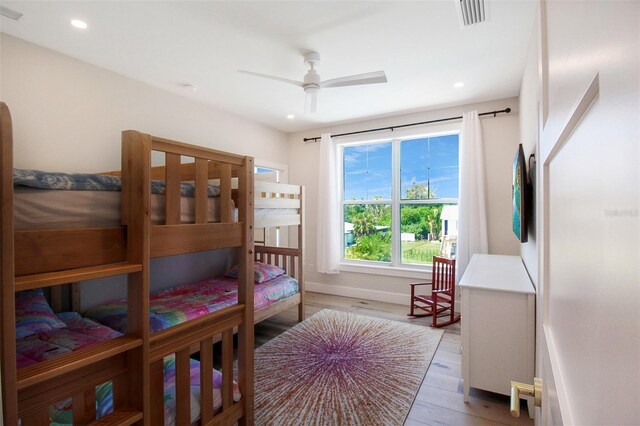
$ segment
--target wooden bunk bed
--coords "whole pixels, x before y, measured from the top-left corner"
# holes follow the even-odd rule
[[[287,274],[297,279],[299,288],[299,292],[291,297],[277,302],[263,309],[256,311],[254,319],[256,323],[262,321],[294,306],[298,306],[298,321],[302,322],[305,318],[304,297],[305,293],[304,270],[304,211],[305,191],[304,186],[266,182],[255,181],[255,228],[295,227],[295,247],[277,247],[261,245],[255,245],[255,261],[276,265],[283,268]],[[282,210],[280,214],[269,214],[262,209]]]
[[[48,407],[64,398],[73,397],[73,419],[76,424],[163,424],[163,358],[175,355],[176,375],[176,424],[190,424],[189,366],[191,349],[196,345],[200,346],[201,424],[253,424],[253,325],[255,317],[253,305],[253,271],[254,255],[282,265],[298,274],[302,283],[302,244],[295,250],[258,248],[254,254],[254,202],[253,159],[168,140],[133,131],[123,131],[122,152],[122,226],[105,228],[13,230],[12,134],[9,109],[0,102],[0,185],[2,234],[0,248],[1,269],[0,314],[2,320],[1,351],[3,416],[6,425],[25,424],[49,424]],[[127,331],[125,335],[18,370],[16,366],[15,295],[18,291],[42,288],[56,289],[60,285],[115,275],[126,275],[128,288]],[[237,248],[239,268],[237,304],[156,333],[149,331],[149,264],[152,257],[167,256],[228,247]],[[166,191],[165,220],[163,224],[150,224],[151,151],[161,152],[165,158],[164,176]],[[222,340],[222,409],[214,413],[212,397],[212,344],[215,338]],[[180,182],[184,180],[195,180],[195,222],[186,224],[180,222]],[[95,386],[108,381],[113,383],[114,412],[100,419],[95,418]],[[209,223],[207,217],[207,181],[212,178],[220,180],[221,217],[219,223]],[[236,403],[233,399],[233,328],[238,330],[238,382],[242,398]],[[237,199],[238,221],[233,220],[231,178],[238,179]],[[196,158],[192,165],[182,166],[181,156]],[[298,302],[300,317],[304,315],[301,295]],[[283,304],[271,308],[270,313],[283,308]]]

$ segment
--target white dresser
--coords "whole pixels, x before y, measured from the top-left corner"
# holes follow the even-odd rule
[[[464,382],[464,401],[468,403],[469,387],[486,390],[505,395],[510,395],[510,380],[533,384],[534,372],[535,338],[535,290],[519,256],[490,255],[476,254],[472,258],[460,282],[461,294],[461,303],[462,374]]]

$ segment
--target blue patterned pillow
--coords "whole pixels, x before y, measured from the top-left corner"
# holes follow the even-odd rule
[[[26,291],[16,293],[15,305],[16,323],[16,339],[21,339],[39,332],[66,327],[65,323],[58,319],[51,309],[45,297],[42,289]]]

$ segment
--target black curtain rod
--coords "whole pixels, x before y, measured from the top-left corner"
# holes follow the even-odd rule
[[[337,137],[381,131],[385,130],[389,130],[393,131],[396,129],[413,126],[442,122],[462,119],[462,116],[455,116],[457,117],[452,117],[433,120],[386,127],[364,130],[344,133],[336,134],[331,135],[331,137]],[[510,113],[512,108],[507,108],[502,110],[496,110],[488,112],[477,114],[480,116],[484,116],[491,115],[496,116],[500,113]],[[304,142],[317,141],[321,139],[321,137],[310,137],[302,139]]]

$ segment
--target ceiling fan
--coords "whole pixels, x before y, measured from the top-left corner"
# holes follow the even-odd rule
[[[310,52],[304,55],[304,63],[310,67],[303,80],[299,81],[243,70],[237,70],[240,73],[278,81],[302,87],[306,95],[305,104],[305,111],[313,113],[317,111],[317,96],[321,89],[369,84],[386,83],[387,79],[384,71],[379,71],[353,75],[322,81],[316,69],[320,61],[320,55],[316,52]]]

